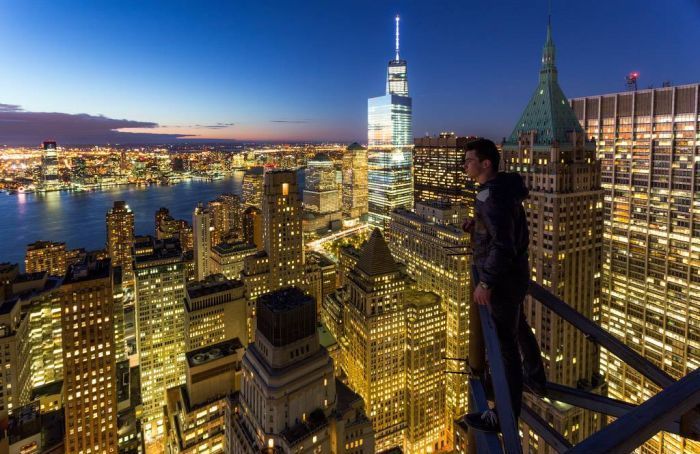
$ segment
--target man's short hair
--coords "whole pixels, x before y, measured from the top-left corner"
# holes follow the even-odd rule
[[[497,171],[499,167],[500,159],[500,154],[495,144],[490,140],[482,138],[468,142],[466,145],[466,151],[474,151],[480,162],[486,160],[491,161],[493,169]]]

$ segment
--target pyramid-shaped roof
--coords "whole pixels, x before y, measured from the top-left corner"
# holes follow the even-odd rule
[[[538,85],[514,129],[506,143],[511,144],[516,144],[521,133],[535,130],[537,133],[536,144],[550,144],[554,141],[565,143],[569,141],[567,134],[572,131],[583,133],[581,126],[567,100],[557,81],[557,70],[555,64],[555,48],[551,34],[551,25],[548,24],[546,41],[543,51],[542,63]]]
[[[357,267],[366,274],[372,276],[387,274],[399,271],[399,267],[394,260],[392,255],[380,230],[375,228],[369,239],[360,252],[359,258],[357,263]]]

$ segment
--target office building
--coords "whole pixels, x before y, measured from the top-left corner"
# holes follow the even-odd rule
[[[142,422],[145,440],[149,444],[161,438],[165,432],[162,409],[165,402],[165,390],[183,384],[185,380],[184,304],[185,296],[185,267],[182,251],[176,241],[172,240],[152,240],[152,253],[136,256],[134,260],[136,298],[137,344],[141,374],[141,393],[143,405]]]
[[[117,453],[117,408],[113,297],[109,259],[97,260],[90,254],[82,263],[71,265],[60,291],[63,352],[63,398],[65,413],[65,446],[68,453]]]
[[[242,196],[243,202],[246,207],[255,207],[262,210],[262,199],[264,180],[264,168],[260,166],[261,167],[254,167],[246,171],[243,178],[242,187]]]
[[[309,159],[305,172],[305,183],[303,193],[304,216],[303,221],[303,231],[307,233],[340,228],[342,213],[340,207],[340,194],[336,181],[336,173],[333,161],[326,153],[317,153],[313,158]]]
[[[530,196],[524,203],[530,236],[529,253],[531,278],[589,319],[595,319],[600,301],[600,277],[603,213],[602,209],[603,193],[600,184],[600,165],[595,155],[595,144],[587,139],[576,117],[559,85],[551,29],[548,24],[538,85],[512,133],[502,146],[503,169],[522,174]],[[541,348],[548,381],[599,392],[602,384],[596,348],[576,328],[528,297],[525,306],[525,313]],[[601,427],[601,415],[577,408],[526,396],[525,402],[575,445]],[[524,429],[523,445],[532,452],[547,452],[549,448],[529,430]]]
[[[342,210],[344,219],[349,220],[360,220],[366,217],[368,210],[368,164],[367,149],[356,143],[352,143],[346,150],[342,158]]]
[[[700,178],[696,169],[700,133],[699,102],[700,84],[694,84],[572,99],[571,105],[587,136],[595,141],[602,166],[602,185],[604,192],[604,224],[601,311],[595,315],[605,329],[672,376],[678,379],[700,367],[700,338],[695,322],[700,305],[700,206],[693,198]],[[601,355],[601,370],[608,382],[608,396],[638,404],[644,402],[659,391],[658,387],[603,349]],[[700,452],[700,444],[668,433],[660,433],[639,449],[641,453]]]
[[[444,451],[450,444],[452,431],[445,418],[446,376],[446,318],[440,297],[435,293],[410,290],[405,294],[406,328],[406,428],[404,453],[420,453]]]
[[[368,197],[369,221],[372,225],[383,228],[388,221],[392,210],[396,208],[413,208],[412,150],[413,146],[412,121],[412,100],[408,95],[407,62],[399,58],[398,17],[396,17],[396,52],[395,59],[391,60],[388,65],[386,95],[368,99]]]
[[[333,362],[328,353],[320,344],[316,323],[316,310],[314,300],[293,286],[260,296],[257,301],[258,321],[256,339],[245,352],[242,363],[242,378],[239,407],[234,423],[234,452],[246,453],[269,452],[291,453],[362,452],[375,452],[373,443],[374,439],[371,424],[362,410],[362,404],[358,396],[335,379]]]
[[[262,212],[258,208],[252,207],[248,207],[243,212],[241,221],[242,227],[243,241],[249,244],[254,244],[258,250],[264,250],[264,245],[262,239]]]
[[[187,284],[186,290],[184,331],[185,349],[188,352],[234,338],[239,338],[243,345],[247,345],[247,303],[245,299],[243,282],[236,280],[230,280],[219,274],[212,274],[203,281],[198,281]]]
[[[194,260],[196,280],[202,280],[210,274],[210,260],[212,241],[212,212],[200,203],[195,209],[192,221],[194,242]]]
[[[447,360],[446,369],[452,372],[464,372],[468,353],[468,315],[471,298],[471,251],[468,234],[462,230],[461,226],[467,216],[467,207],[460,204],[431,201],[415,203],[415,212],[401,209],[394,211],[386,235],[388,244],[395,258],[406,265],[406,271],[414,281],[417,289],[434,292],[441,297],[442,308],[446,317],[446,358],[464,358],[464,360]],[[447,431],[452,431],[452,422],[467,413],[468,384],[466,376],[461,374],[447,374],[444,378],[446,388],[444,426]]]
[[[237,242],[233,243],[225,242],[212,247],[210,258],[210,271],[213,273],[219,273],[224,275],[229,279],[239,279],[244,266],[244,260],[247,256],[256,254],[259,251],[255,245],[245,242]]]
[[[405,435],[408,403],[406,399],[406,353],[405,292],[409,280],[394,260],[384,239],[379,230],[375,228],[369,240],[362,249],[356,266],[346,276],[349,298],[344,307],[344,330],[345,340],[341,345],[349,386],[362,397],[365,402],[368,415],[372,422],[376,438],[376,450],[380,451],[394,447],[403,447]]]
[[[133,282],[133,262],[132,249],[134,238],[134,214],[124,201],[115,201],[112,208],[108,212],[106,216],[107,234],[107,250],[113,267],[118,266],[122,268],[123,278],[124,285],[131,285]]]
[[[46,141],[42,143],[41,172],[41,188],[48,191],[52,190],[56,190],[60,188],[61,182],[58,169],[58,149],[56,141]]]
[[[316,302],[318,319],[320,320],[322,302],[327,295],[329,295],[336,290],[337,277],[335,264],[328,258],[322,254],[317,252],[311,252],[306,256],[305,271],[305,289],[306,293],[312,296]]]
[[[35,273],[45,271],[54,276],[63,277],[67,269],[67,252],[65,243],[61,242],[37,241],[27,245],[25,257],[25,269],[26,273]]]
[[[228,454],[234,452],[231,442],[233,438],[232,418],[235,412],[236,394],[240,389],[241,361],[245,350],[238,338],[209,345],[187,353],[186,362],[187,368],[185,384],[168,390],[167,395],[166,417],[168,428],[166,445],[168,453],[217,453]]]
[[[469,137],[458,137],[453,133],[442,133],[437,137],[423,137],[415,139],[413,153],[414,183],[414,197],[415,203],[432,200],[459,203],[467,203],[473,199],[474,185],[464,172],[464,161],[466,144],[475,138]]]

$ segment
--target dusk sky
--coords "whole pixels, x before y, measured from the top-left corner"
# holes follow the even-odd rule
[[[45,137],[75,143],[171,141],[180,135],[208,138],[265,141],[366,141],[367,98],[384,94],[387,61],[393,57],[394,14],[401,15],[401,56],[408,61],[409,92],[413,99],[414,135],[436,134],[447,129],[462,135],[480,135],[499,140],[509,133],[536,84],[547,19],[547,1],[311,1],[131,1],[5,0],[0,17],[0,144],[37,143]],[[561,87],[569,97],[625,91],[624,76],[631,71],[640,72],[640,89],[669,80],[673,85],[700,82],[700,0],[620,0],[556,1],[552,1],[552,22]],[[124,128],[131,132],[158,134],[154,136],[123,133]]]

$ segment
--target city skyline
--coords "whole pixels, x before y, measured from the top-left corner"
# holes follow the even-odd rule
[[[543,38],[540,24],[546,19],[547,5],[543,0],[526,6],[515,2],[461,6],[449,1],[436,4],[362,3],[351,6],[287,5],[218,4],[168,6],[158,2],[132,10],[119,5],[79,6],[71,1],[9,6],[1,20],[6,68],[0,79],[6,95],[0,98],[0,144],[37,144],[49,138],[65,144],[132,143],[159,143],[183,140],[302,141],[366,142],[364,100],[382,90],[382,66],[394,56],[394,14],[402,16],[401,56],[411,62],[410,74],[415,113],[414,135],[437,134],[445,129],[499,140],[508,135],[528,92],[537,63],[528,57],[538,50]],[[690,54],[700,32],[694,24],[700,16],[700,6],[690,0],[667,5],[646,4],[642,10],[630,2],[552,5],[555,37],[563,54],[559,67],[564,79],[563,89],[571,98],[624,90],[624,76],[632,71],[640,72],[640,89],[670,81],[674,85],[694,82],[700,74],[700,62],[681,56]],[[671,20],[675,22],[661,34],[637,32]],[[597,24],[594,37],[582,24]],[[37,26],[42,20],[51,26]]]

